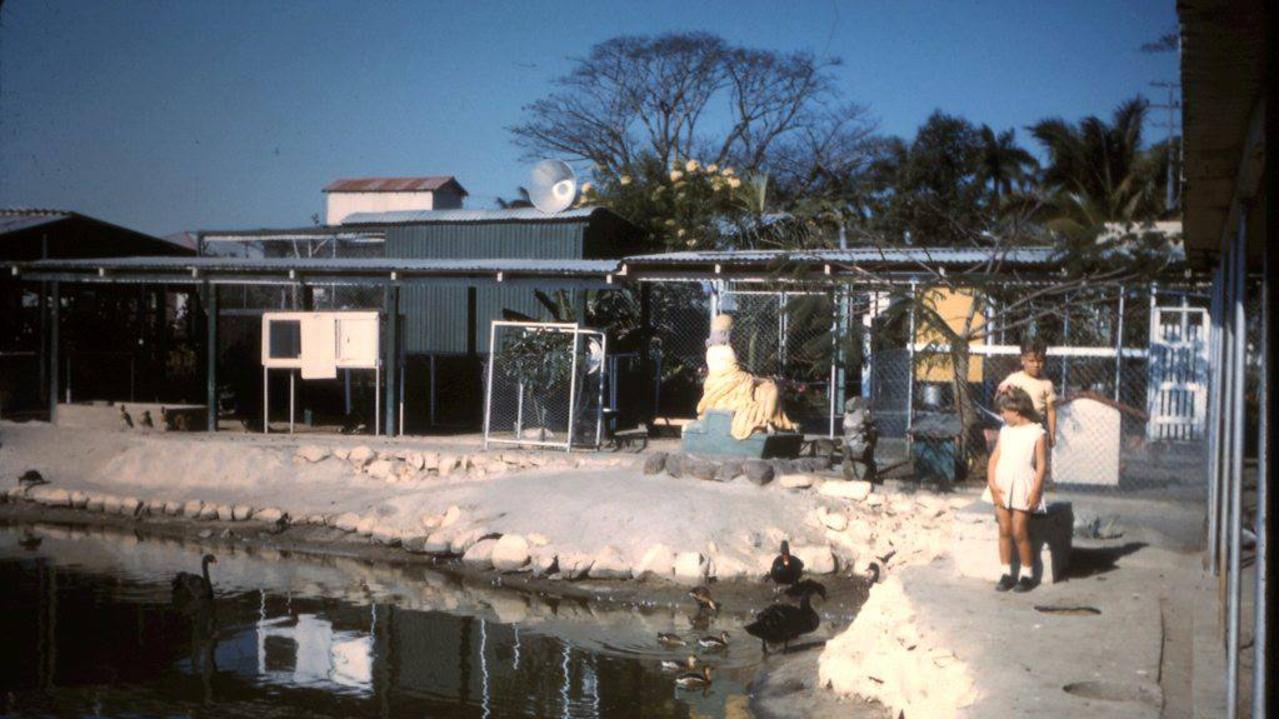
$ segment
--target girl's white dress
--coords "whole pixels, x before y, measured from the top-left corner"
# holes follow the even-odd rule
[[[995,485],[1002,491],[1006,508],[1024,511],[1046,512],[1046,506],[1042,492],[1037,506],[1032,509],[1028,501],[1035,479],[1035,450],[1037,443],[1046,433],[1042,425],[1036,422],[1027,422],[1019,426],[1004,425],[1000,430],[998,441],[999,459],[995,468]],[[986,501],[994,501],[988,486],[983,496]]]

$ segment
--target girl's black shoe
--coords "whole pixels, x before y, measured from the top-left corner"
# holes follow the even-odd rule
[[[1024,576],[1023,575],[1012,589],[1013,592],[1018,593],[1025,593],[1030,591],[1035,588],[1036,584],[1032,578]]]
[[[1016,583],[1010,575],[1004,573],[995,586],[995,590],[998,592],[1006,592],[1015,587]]]

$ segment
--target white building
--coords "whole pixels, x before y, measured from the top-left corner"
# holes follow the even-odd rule
[[[344,178],[332,182],[323,189],[326,197],[325,225],[340,225],[348,215],[358,212],[380,212],[410,210],[460,209],[467,192],[453,176],[423,176],[419,177],[394,177]]]

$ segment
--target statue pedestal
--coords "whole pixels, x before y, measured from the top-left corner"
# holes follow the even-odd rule
[[[686,425],[682,432],[682,451],[689,454],[704,455],[718,455],[753,458],[793,458],[798,456],[803,436],[797,433],[783,432],[772,434],[757,431],[745,440],[737,440],[730,434],[733,412],[722,410],[708,410],[703,418]]]

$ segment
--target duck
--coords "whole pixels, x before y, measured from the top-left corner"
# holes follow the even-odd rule
[[[19,485],[28,488],[48,483],[48,480],[44,479],[40,472],[34,469],[28,469],[19,477],[18,481]]]
[[[44,539],[29,529],[25,529],[22,537],[19,541],[20,546],[32,552],[39,547]]]
[[[149,410],[144,410],[141,417],[141,425],[145,428],[154,428],[154,423],[151,415]]]
[[[783,540],[780,547],[780,554],[774,560],[768,576],[769,579],[779,585],[792,585],[798,582],[803,572],[804,564],[802,560],[790,554],[789,541]]]
[[[219,561],[211,554],[205,554],[201,560],[202,576],[197,575],[186,572],[179,572],[172,581],[173,602],[181,607],[197,606],[202,603],[210,603],[215,599],[209,572],[209,564]]]
[[[722,632],[717,636],[705,636],[697,640],[698,645],[704,649],[711,651],[718,651],[726,649],[728,645],[728,636],[726,632]]]
[[[700,610],[708,610],[713,612],[717,612],[719,608],[719,604],[711,597],[710,589],[704,585],[699,585],[688,592],[688,596],[694,599]]]
[[[760,639],[763,647],[764,654],[768,655],[768,644],[782,643],[784,652],[788,647],[789,642],[802,635],[816,630],[820,623],[820,618],[811,605],[811,596],[818,593],[823,599],[827,596],[824,586],[810,580],[799,585],[801,600],[800,606],[780,603],[771,605],[758,613],[755,621],[745,627],[746,632]]]
[[[687,642],[683,638],[676,634],[672,633],[658,633],[657,638],[658,642],[669,647],[675,647],[686,646]]]
[[[125,405],[121,404],[119,410],[120,417],[124,424],[126,429],[132,429],[134,426],[134,422]]]
[[[676,677],[675,682],[678,687],[686,689],[705,688],[710,686],[712,679],[712,668],[707,665],[703,665],[700,671],[691,671],[683,673]]]
[[[685,668],[691,670],[697,667],[697,658],[690,654],[685,661],[669,660],[661,660],[660,664],[662,669],[665,671],[675,672]]]

